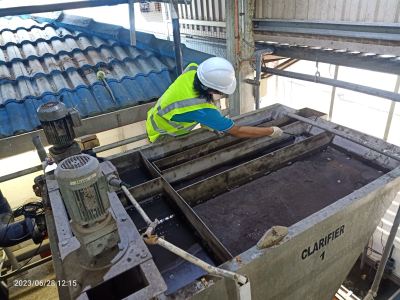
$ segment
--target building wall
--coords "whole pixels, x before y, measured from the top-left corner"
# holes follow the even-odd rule
[[[287,19],[309,20],[338,21],[365,22],[375,22],[396,23],[400,23],[400,1],[396,0],[256,0],[256,18]]]

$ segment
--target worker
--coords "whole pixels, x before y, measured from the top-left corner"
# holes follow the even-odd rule
[[[152,142],[165,140],[169,136],[179,136],[189,133],[197,124],[220,133],[227,133],[236,137],[243,138],[247,138],[267,136],[274,138],[281,136],[283,132],[279,127],[264,127],[242,126],[235,125],[232,119],[223,116],[218,109],[214,102],[234,93],[236,86],[235,72],[233,67],[230,62],[223,58],[219,57],[214,57],[206,60],[199,65],[192,63],[187,66],[183,73],[173,82],[147,114],[146,128],[149,140]]]

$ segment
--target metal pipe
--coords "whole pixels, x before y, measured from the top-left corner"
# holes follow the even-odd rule
[[[17,275],[31,269],[35,267],[43,264],[51,260],[52,260],[52,256],[49,256],[42,259],[25,266],[22,267],[14,271],[8,273],[4,275],[0,276],[0,280],[3,281],[7,280],[7,279]]]
[[[118,147],[135,142],[141,140],[145,139],[147,138],[147,134],[143,134],[141,135],[140,135],[123,140],[119,141],[109,144],[103,146],[97,147],[92,150],[96,153],[97,153],[105,151]]]
[[[259,50],[255,52],[256,62],[256,75],[254,81],[254,89],[255,105],[256,109],[260,109],[260,89],[261,69],[264,55],[271,54],[275,51],[271,48],[272,49],[267,49]]]
[[[32,141],[36,149],[41,162],[45,161],[47,157],[47,154],[45,149],[41,141],[41,139],[39,135],[36,135],[32,137]]]
[[[47,239],[48,240],[44,240],[42,244],[38,250],[36,245],[33,244],[23,248],[14,252],[16,257],[17,261],[22,261],[27,259],[31,257],[36,254],[41,254],[49,250],[50,249],[49,240]],[[4,263],[4,267],[8,267],[12,264],[11,263],[10,261],[6,259]]]
[[[370,145],[365,141],[355,139],[355,138],[344,133],[340,131],[318,123],[309,119],[300,116],[292,113],[285,114],[289,117],[297,120],[311,125],[317,127],[326,131],[334,134],[364,147],[391,158],[397,161],[400,161],[400,157],[396,154],[392,154],[381,150],[380,149]]]
[[[334,85],[332,88],[331,97],[329,113],[329,120],[332,120],[333,111],[335,98],[336,96],[336,88]],[[335,65],[334,78],[334,80],[337,80],[338,76],[339,69],[339,65]]]
[[[229,278],[242,285],[246,284],[248,282],[248,278],[242,275],[230,271],[215,267],[203,261],[189,253],[170,243],[162,238],[156,236],[152,236],[152,237],[144,239],[147,244],[154,245],[158,245],[164,248],[182,258],[187,261],[188,261],[204,270],[208,273],[216,276]]]
[[[400,222],[400,206],[399,206],[388,238],[386,243],[382,257],[380,262],[372,285],[366,296],[365,295],[364,300],[372,300],[376,297],[386,264],[391,252],[393,243],[397,233]]]
[[[141,207],[139,204],[129,191],[126,186],[122,185],[121,187],[123,191],[126,196],[130,201],[135,208],[139,213],[144,220],[148,225],[152,224],[152,222],[151,220]]]
[[[275,75],[296,79],[328,85],[350,90],[366,94],[383,98],[395,101],[400,103],[400,94],[379,89],[373,88],[366,86],[328,78],[317,76],[304,74],[293,72],[274,69],[275,68],[262,67],[262,71],[268,73]]]
[[[388,138],[389,133],[391,126],[395,108],[396,103],[394,102],[392,102],[390,107],[388,115],[383,139],[386,141]],[[395,93],[399,93],[400,85],[400,75],[398,75],[397,78],[395,85],[394,91]]]
[[[0,273],[2,271],[4,262],[5,262],[6,254],[6,253],[3,248],[3,253],[0,264]]]
[[[19,171],[9,174],[5,175],[0,177],[0,183],[23,176],[36,172],[41,171],[42,169],[42,165],[38,165],[24,170]]]
[[[171,0],[170,6],[172,22],[173,32],[174,47],[175,53],[175,60],[176,64],[177,76],[181,75],[183,72],[183,65],[181,47],[180,28],[178,12],[178,5],[175,0]]]
[[[130,43],[132,46],[136,46],[136,39],[135,20],[135,15],[134,4],[134,0],[129,0],[128,3],[129,14],[130,32]]]
[[[360,265],[360,270],[362,271],[365,265],[366,258],[367,256],[368,246],[367,244],[364,248],[363,252],[361,256]]]
[[[17,270],[20,266],[16,257],[13,253],[10,247],[4,247],[3,249],[11,265],[13,270]],[[3,265],[3,261],[2,264],[0,265]],[[1,272],[1,267],[0,270]]]
[[[101,146],[93,149],[94,152],[97,153],[105,151],[121,146],[132,143],[137,141],[142,140],[147,138],[147,134],[144,134],[133,137],[120,141]],[[38,165],[33,167],[2,176],[0,178],[0,183],[3,182],[17,178],[23,176],[31,174],[35,172],[41,171],[43,169],[42,165]]]
[[[223,277],[229,278],[233,280],[240,285],[244,285],[248,283],[248,279],[244,276],[230,271],[214,267],[207,263],[195,257],[189,253],[172,244],[165,240],[155,235],[151,235],[158,223],[158,220],[152,221],[151,220],[131,194],[125,185],[121,185],[122,190],[145,221],[149,226],[145,233],[143,236],[143,238],[147,244],[156,244],[161,246],[184,259],[198,266],[210,274]]]

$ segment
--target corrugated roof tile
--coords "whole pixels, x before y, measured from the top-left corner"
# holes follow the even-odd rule
[[[171,42],[158,40],[152,35],[137,33],[138,39],[137,47],[129,46],[129,31],[118,26],[98,23],[86,18],[61,14],[54,20],[43,18],[0,18],[0,52],[0,137],[5,137],[33,130],[41,127],[35,111],[41,104],[57,100],[62,101],[69,107],[76,107],[83,118],[143,103],[160,97],[174,79],[174,52]],[[183,48],[185,62],[193,61],[200,62],[209,56]],[[106,79],[115,98],[116,104],[103,83],[97,80],[96,74],[99,69],[106,73]]]

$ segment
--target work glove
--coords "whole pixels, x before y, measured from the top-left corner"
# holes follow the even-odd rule
[[[270,136],[272,138],[277,138],[283,135],[283,131],[278,127],[274,126],[273,128],[272,126],[273,132]]]

